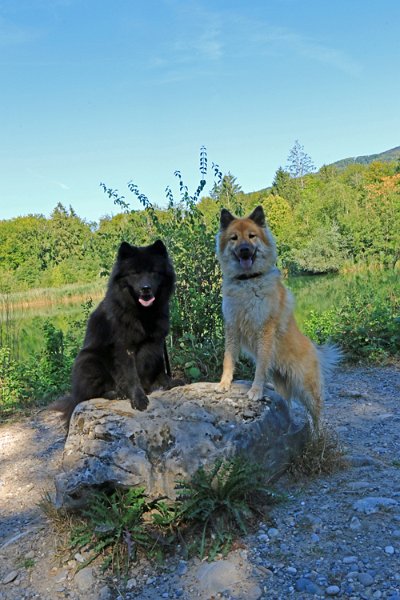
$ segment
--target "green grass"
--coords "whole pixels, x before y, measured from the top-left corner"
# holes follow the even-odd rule
[[[290,277],[284,282],[292,291],[295,297],[295,317],[301,328],[310,315],[312,311],[323,312],[340,307],[349,300],[361,296],[366,288],[373,290],[376,302],[383,301],[398,290],[399,272],[387,270],[364,270],[354,273],[349,273],[337,275],[307,276]]]

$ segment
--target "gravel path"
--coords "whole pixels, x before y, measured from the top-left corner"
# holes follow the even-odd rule
[[[380,368],[346,368],[336,375],[330,386],[325,409],[325,418],[330,427],[337,432],[350,463],[349,468],[329,476],[297,482],[284,477],[278,486],[289,495],[290,500],[273,508],[271,523],[259,523],[259,529],[224,559],[212,563],[180,560],[179,556],[158,567],[149,563],[134,565],[127,580],[120,581],[104,577],[96,567],[87,567],[77,572],[82,556],[58,556],[56,539],[50,525],[37,506],[44,491],[54,492],[53,477],[59,467],[64,438],[55,414],[38,413],[34,418],[0,426],[0,600],[21,600],[25,598],[87,600],[156,600],[164,598],[200,599],[227,598],[234,600],[331,598],[400,600],[400,417],[398,409],[400,397],[400,368],[392,366]]]

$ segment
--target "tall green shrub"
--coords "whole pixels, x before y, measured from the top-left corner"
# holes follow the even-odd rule
[[[200,182],[194,193],[190,194],[179,170],[174,172],[179,184],[179,197],[175,198],[170,186],[166,190],[168,205],[166,209],[162,211],[145,196],[132,181],[128,184],[129,189],[138,199],[143,206],[151,222],[152,238],[159,237],[164,241],[172,258],[177,278],[176,292],[172,303],[170,344],[173,364],[178,365],[188,377],[195,379],[204,376],[215,378],[215,368],[220,368],[223,339],[223,328],[221,308],[221,276],[215,254],[215,235],[218,228],[217,214],[213,223],[208,224],[204,213],[199,206],[200,196],[206,185],[208,166],[206,150],[202,148],[200,154]],[[106,193],[125,210],[129,210],[129,203],[115,191],[104,187]],[[220,182],[223,178],[218,165],[212,164],[214,178]]]

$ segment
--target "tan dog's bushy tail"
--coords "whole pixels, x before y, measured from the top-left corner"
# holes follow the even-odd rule
[[[292,378],[289,397],[284,395],[290,400],[291,397],[296,398],[303,404],[310,414],[316,431],[320,428],[320,416],[323,406],[325,394],[326,383],[330,378],[335,367],[342,357],[342,353],[339,347],[333,344],[326,344],[322,346],[317,346],[313,344],[317,356],[319,365],[316,370],[312,369],[307,373],[308,377],[304,378],[304,376]]]
[[[333,371],[337,365],[343,358],[343,352],[337,345],[328,343],[321,346],[317,346],[317,350],[321,368],[321,372],[324,383],[329,380],[331,376]]]

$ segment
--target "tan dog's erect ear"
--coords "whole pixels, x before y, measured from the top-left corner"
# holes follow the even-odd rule
[[[229,225],[235,218],[227,209],[223,208],[221,211],[220,220],[220,224],[221,230],[222,230],[226,229]]]
[[[248,218],[254,221],[257,225],[261,227],[265,227],[265,215],[262,206],[257,206],[249,216]]]

